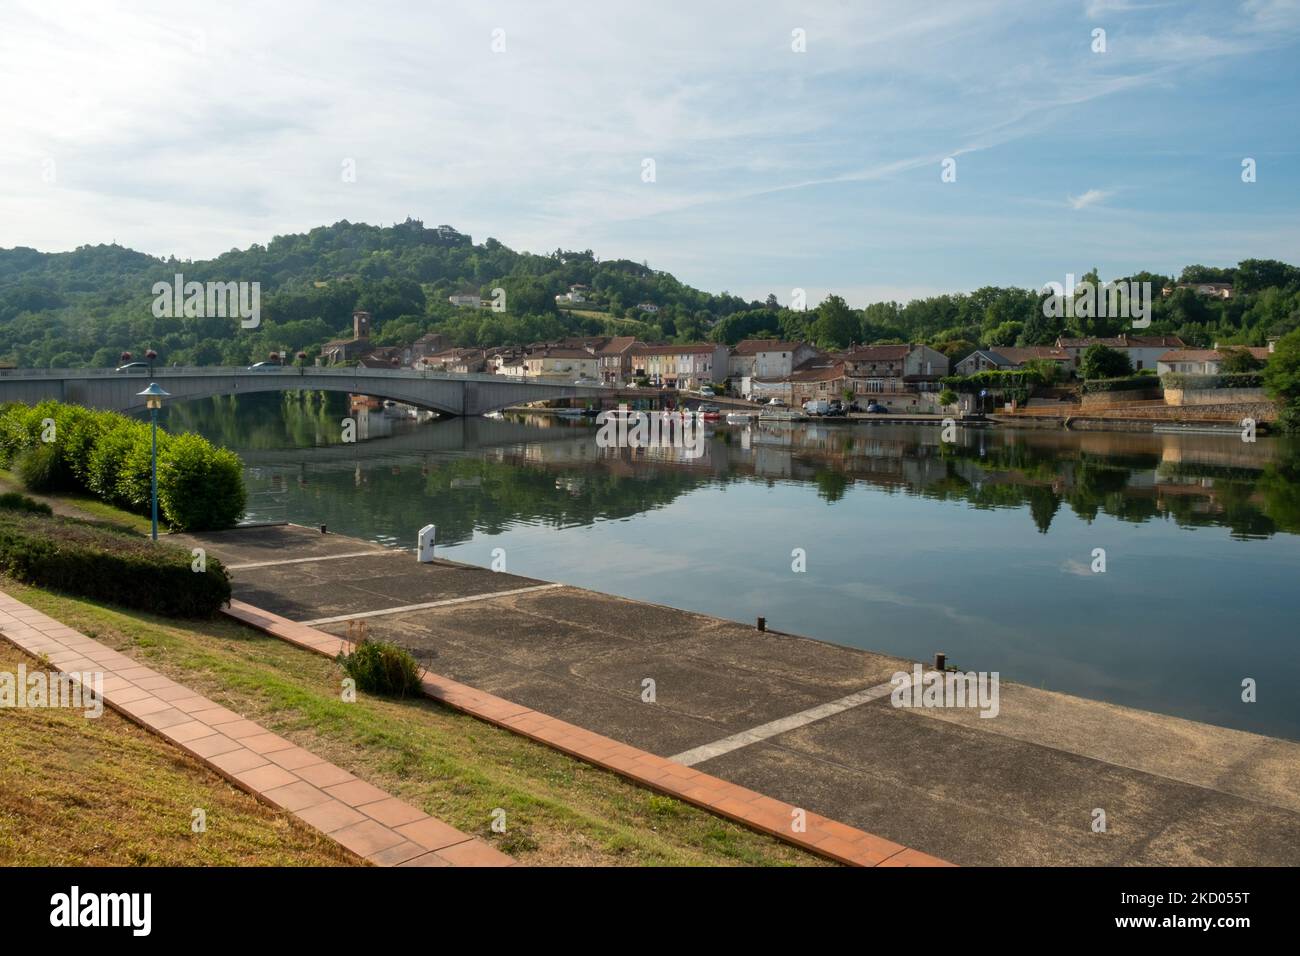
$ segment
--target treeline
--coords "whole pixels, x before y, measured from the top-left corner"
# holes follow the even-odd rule
[[[1131,327],[1119,318],[1048,319],[1038,290],[999,287],[852,309],[838,295],[798,310],[771,293],[761,302],[693,289],[669,274],[629,260],[598,261],[591,250],[557,250],[545,255],[517,252],[490,238],[481,244],[447,226],[432,228],[410,219],[387,228],[343,221],[202,261],[157,258],[117,246],[83,247],[68,253],[47,254],[24,248],[0,250],[0,358],[24,367],[113,366],[125,351],[137,356],[152,347],[164,365],[246,364],[285,349],[314,357],[327,339],[350,336],[352,311],[360,308],[373,314],[373,338],[377,345],[407,344],[425,332],[442,332],[453,345],[491,346],[551,340],[567,336],[631,334],[650,342],[716,341],[731,344],[750,337],[801,338],[831,349],[858,343],[923,341],[958,359],[978,347],[1049,344],[1059,335],[1114,335]],[[1300,326],[1300,268],[1272,260],[1248,260],[1228,269],[1189,265],[1178,277],[1144,273],[1124,278],[1153,285],[1152,322],[1145,334],[1177,334],[1190,344],[1258,344]],[[261,325],[247,330],[232,318],[156,318],[152,312],[154,282],[170,282],[178,272],[188,281],[261,283]],[[1162,286],[1205,281],[1233,282],[1236,294],[1229,300],[1204,297],[1187,288],[1161,298]],[[451,294],[467,293],[489,298],[497,287],[506,290],[506,312],[453,307],[447,300]],[[586,285],[585,302],[559,309],[554,298],[574,285]]]

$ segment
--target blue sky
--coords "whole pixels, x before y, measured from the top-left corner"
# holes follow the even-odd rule
[[[198,258],[342,219],[388,224],[412,216],[525,249],[592,248],[600,257],[645,260],[698,287],[756,298],[806,288],[810,304],[835,291],[857,304],[996,284],[1035,286],[1098,266],[1104,277],[1261,257],[1300,262],[1300,56],[1300,0],[996,2],[688,3],[58,3],[3,0],[5,29],[0,38],[0,246],[26,245],[50,251],[112,240],[150,253]],[[1257,160],[1257,183],[1240,181],[1245,156]],[[955,158],[957,182],[941,183],[941,162]],[[1105,29],[1106,52],[1092,51],[1096,28]],[[794,30],[805,31],[806,52],[791,49]],[[655,161],[655,182],[641,178],[646,158]]]

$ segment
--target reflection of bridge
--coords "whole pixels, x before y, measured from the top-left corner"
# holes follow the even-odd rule
[[[300,463],[316,468],[327,464],[340,464],[351,467],[359,461],[398,457],[412,459],[429,454],[469,451],[534,443],[581,439],[594,443],[595,427],[563,424],[544,428],[531,423],[480,418],[459,418],[454,420],[425,423],[385,436],[352,443],[304,448],[258,449],[241,450],[239,454],[246,465]]]
[[[483,374],[462,375],[395,369],[292,367],[264,370],[223,367],[171,368],[158,366],[151,375],[120,373],[107,369],[0,369],[0,401],[36,402],[51,399],[114,411],[129,411],[145,407],[145,400],[136,394],[154,380],[177,400],[184,400],[272,391],[304,390],[344,392],[390,399],[451,415],[474,416],[524,403],[571,398],[602,398],[615,392],[603,386],[581,386]]]

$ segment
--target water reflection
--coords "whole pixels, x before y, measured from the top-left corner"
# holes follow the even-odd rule
[[[1300,557],[1300,447],[1275,437],[1244,444],[1237,435],[1120,433],[961,429],[954,443],[943,443],[937,426],[764,424],[712,427],[698,459],[673,448],[597,448],[595,426],[553,419],[456,419],[418,425],[369,412],[363,434],[381,436],[350,445],[338,441],[346,403],[243,401],[248,404],[193,403],[169,409],[169,427],[195,429],[238,450],[246,460],[253,518],[294,521],[408,547],[423,524],[437,524],[439,547],[452,558],[487,566],[494,548],[505,548],[509,571],[742,620],[764,614],[775,628],[921,660],[942,649],[961,667],[1000,671],[1009,679],[1250,730],[1300,738],[1300,697],[1279,688],[1248,707],[1240,702],[1240,680],[1250,676],[1282,689],[1300,684],[1300,665],[1292,648]],[[1089,573],[1090,554],[1097,546],[1108,550],[1108,573]],[[808,573],[791,573],[793,548],[807,549]]]

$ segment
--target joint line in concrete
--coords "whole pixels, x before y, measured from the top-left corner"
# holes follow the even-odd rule
[[[227,565],[227,570],[246,570],[277,566],[303,564],[332,560],[396,554],[411,554],[411,549],[383,549],[381,550],[371,550],[293,559],[288,559]]]
[[[296,622],[305,626],[316,626],[347,621],[402,613],[479,601],[564,587],[562,583],[549,583],[522,588],[492,592],[468,596],[349,614]]]
[[[891,682],[864,689],[839,699],[793,714],[691,749],[667,758],[688,767],[798,728],[890,694],[898,685]]]

